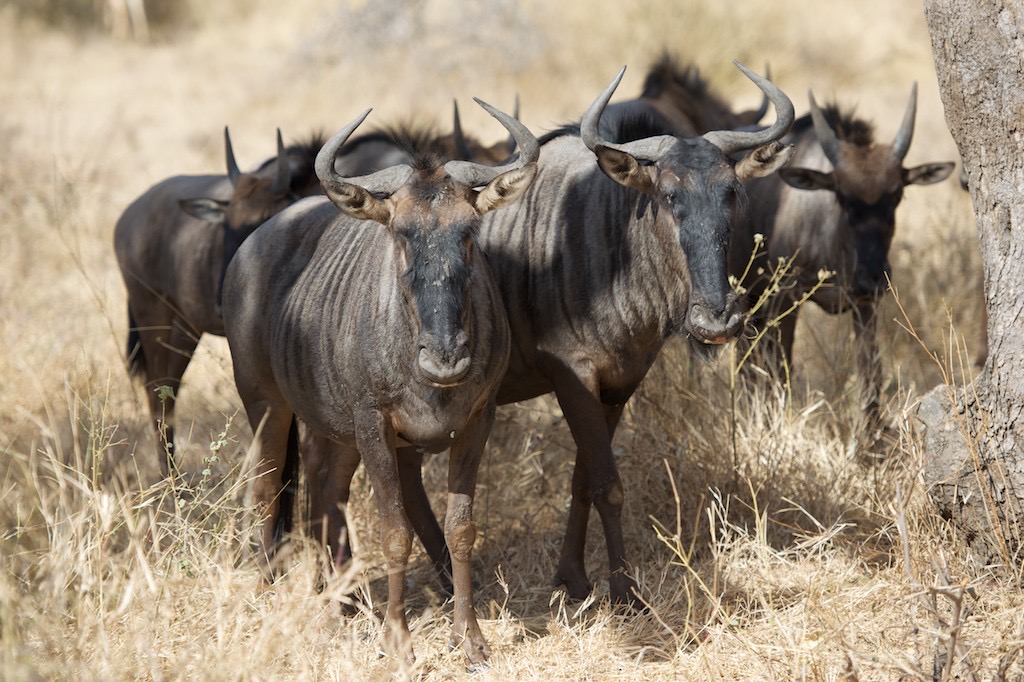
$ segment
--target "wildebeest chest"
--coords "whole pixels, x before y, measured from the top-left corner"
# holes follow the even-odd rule
[[[373,223],[357,223],[327,228],[315,242],[317,246],[308,263],[294,279],[279,274],[273,285],[282,302],[282,313],[269,330],[270,344],[292,350],[270,358],[278,385],[297,414],[314,429],[340,441],[351,437],[354,428],[352,414],[357,409],[375,410],[387,415],[396,432],[423,446],[448,447],[451,431],[460,431],[466,418],[478,408],[489,390],[458,391],[458,384],[496,381],[508,351],[508,331],[503,319],[495,325],[491,311],[502,309],[497,290],[480,267],[464,274],[472,301],[459,321],[472,333],[464,351],[469,370],[454,387],[439,386],[420,371],[422,316],[440,313],[440,302],[424,314],[409,298],[405,288],[414,275],[393,243]],[[440,266],[427,273],[429,281],[411,283],[431,290],[434,279],[445,277],[446,269]],[[315,400],[316,395],[331,395],[331,401]],[[325,200],[318,212],[331,211]],[[347,405],[352,409],[339,410],[329,405]],[[337,254],[344,254],[344,263],[338,263]]]

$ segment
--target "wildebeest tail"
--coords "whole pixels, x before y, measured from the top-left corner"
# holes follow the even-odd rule
[[[129,307],[128,314],[128,333],[126,355],[130,374],[133,378],[142,377],[145,366],[145,357],[137,324]]]
[[[296,418],[293,416],[289,430],[285,461],[282,473],[282,481],[283,487],[279,497],[279,511],[274,534],[275,544],[283,539],[284,535],[292,531],[294,519],[294,509],[296,501],[298,485],[299,461],[298,427]]]

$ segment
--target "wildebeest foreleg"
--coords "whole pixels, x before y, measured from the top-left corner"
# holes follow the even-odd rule
[[[571,597],[584,599],[589,591],[583,560],[586,522],[590,501],[596,507],[602,521],[609,559],[609,583],[611,599],[618,602],[633,602],[636,597],[636,584],[629,578],[621,521],[624,493],[611,450],[611,436],[606,408],[600,402],[597,378],[591,374],[585,378],[566,367],[560,366],[551,372],[556,395],[577,447],[576,469],[573,480],[573,498],[570,509],[570,516],[555,581],[566,585]],[[613,422],[617,423],[619,415],[612,413]],[[577,503],[577,497],[585,498]]]
[[[880,417],[880,396],[882,376],[880,357],[876,333],[877,323],[877,301],[873,299],[858,303],[853,311],[855,342],[857,350],[858,368],[864,388],[863,400],[869,428],[877,427]]]
[[[487,409],[471,418],[462,433],[452,445],[449,462],[448,491],[448,505],[445,522],[445,539],[451,553],[454,599],[454,614],[451,638],[452,645],[460,645],[472,664],[482,663],[492,654],[475,615],[471,559],[476,536],[476,528],[472,511],[477,475],[485,444],[494,416],[494,407],[492,403]]]
[[[377,498],[380,521],[383,553],[388,566],[388,603],[385,618],[386,627],[385,641],[390,653],[411,663],[415,659],[405,611],[405,574],[412,543],[412,529],[403,505],[396,454],[395,435],[381,413],[376,410],[357,410],[354,419],[356,443]]]

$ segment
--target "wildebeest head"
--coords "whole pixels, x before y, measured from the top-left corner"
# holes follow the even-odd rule
[[[580,128],[583,141],[596,154],[603,173],[616,182],[642,192],[654,203],[657,228],[679,246],[666,242],[666,248],[681,248],[685,258],[691,292],[688,309],[679,324],[691,337],[705,344],[721,344],[738,335],[743,325],[743,317],[737,298],[728,281],[727,259],[733,216],[743,198],[742,180],[769,174],[786,162],[793,149],[777,142],[788,131],[794,120],[793,105],[786,95],[772,83],[737,63],[739,67],[771,100],[778,114],[772,127],[756,131],[711,131],[699,137],[656,136],[616,145],[601,138],[598,128],[601,114],[622,77],[624,68],[584,115]],[[747,150],[754,150],[738,162],[731,157]]]
[[[870,125],[851,117],[841,117],[834,105],[823,111],[815,101],[813,93],[809,93],[811,116],[816,137],[833,169],[830,173],[804,168],[784,168],[779,176],[792,187],[805,190],[827,190],[834,194],[840,209],[839,244],[834,245],[846,258],[839,258],[840,269],[836,274],[837,280],[851,298],[877,297],[887,289],[890,272],[888,254],[895,228],[895,212],[903,196],[904,187],[913,184],[931,184],[945,179],[953,171],[954,163],[931,163],[909,168],[903,168],[903,161],[912,140],[916,108],[917,84],[915,83],[900,127],[891,145],[875,144]]]
[[[283,144],[280,130],[277,131],[277,155],[273,162],[268,162],[252,173],[244,173],[240,171],[234,156],[228,128],[224,127],[225,151],[228,176],[233,187],[232,198],[226,201],[212,198],[197,198],[182,200],[179,204],[182,210],[193,216],[221,226],[223,233],[223,257],[216,295],[216,308],[220,308],[223,279],[230,261],[244,240],[261,224],[308,192],[294,186],[298,176],[302,176],[303,172],[297,172]],[[320,138],[312,141],[308,146],[317,150],[320,146]],[[303,169],[305,175],[310,175],[307,169]],[[307,184],[300,180],[298,184]]]
[[[478,103],[513,134],[521,152],[515,160],[501,167],[486,166],[464,161],[439,162],[435,159],[419,159],[412,165],[398,165],[366,176],[349,178],[337,174],[333,158],[350,133],[370,114],[368,110],[332,138],[317,156],[316,171],[328,196],[344,214],[357,219],[374,221],[386,227],[393,244],[398,281],[416,329],[417,375],[428,383],[444,387],[457,385],[470,372],[472,333],[469,323],[470,280],[477,248],[475,238],[481,215],[512,202],[522,195],[536,176],[539,145],[533,135],[516,120],[477,99]]]

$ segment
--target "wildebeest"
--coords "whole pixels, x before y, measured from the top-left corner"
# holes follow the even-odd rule
[[[160,182],[135,200],[119,219],[115,232],[115,249],[128,292],[129,327],[128,358],[132,375],[141,378],[146,388],[150,414],[158,435],[159,462],[165,475],[173,466],[175,400],[185,371],[202,334],[223,335],[220,317],[220,291],[225,269],[240,245],[265,219],[302,197],[323,192],[312,165],[324,139],[316,133],[308,141],[283,148],[278,133],[278,155],[251,173],[241,173],[234,157],[228,131],[224,130],[228,175],[178,176]],[[449,155],[453,158],[488,163],[506,158],[510,152],[508,142],[486,147],[464,133],[441,135],[430,126],[405,123],[365,133],[349,140],[334,160],[340,175],[357,176],[412,161],[411,150]],[[170,392],[156,393],[160,386],[170,387]],[[468,156],[459,156],[460,144]]]
[[[881,381],[881,369],[876,334],[876,306],[888,288],[890,272],[888,255],[895,228],[895,215],[906,185],[931,184],[946,178],[953,170],[953,163],[930,163],[906,169],[902,166],[913,136],[917,87],[915,82],[900,126],[892,144],[876,143],[871,123],[833,105],[820,108],[810,94],[810,114],[797,121],[787,141],[795,145],[793,161],[776,175],[748,183],[750,218],[733,238],[732,270],[738,277],[746,269],[756,233],[763,234],[765,247],[756,257],[744,285],[753,301],[758,299],[780,258],[791,264],[771,302],[754,317],[755,326],[762,328],[819,284],[819,271],[835,273],[809,298],[832,315],[852,310],[860,376],[865,389],[866,414],[873,422],[878,418]],[[757,351],[774,377],[785,379],[790,366],[798,308],[781,319],[761,341]]]
[[[174,466],[174,395],[181,385],[181,378],[203,333],[223,335],[219,304],[223,274],[231,254],[260,223],[300,197],[322,191],[313,170],[313,160],[324,141],[318,136],[284,149],[278,132],[278,155],[250,173],[242,173],[236,164],[228,132],[225,128],[227,175],[174,176],[158,183],[133,201],[118,220],[114,234],[115,252],[127,290],[129,329],[127,352],[131,374],[144,379],[150,414],[158,433],[161,469],[166,475]],[[168,385],[172,394],[161,396],[155,389]]]
[[[615,601],[633,600],[636,583],[629,577],[620,517],[624,494],[612,453],[611,440],[626,402],[640,384],[668,336],[687,336],[699,350],[713,349],[740,333],[743,315],[728,281],[727,254],[733,213],[743,201],[742,180],[772,172],[787,160],[789,151],[776,141],[787,132],[794,118],[792,102],[773,83],[737,65],[772,101],[778,116],[770,128],[753,132],[720,130],[693,137],[658,135],[623,144],[610,143],[597,132],[602,114],[621,78],[621,73],[583,115],[578,137],[566,130],[543,145],[538,179],[516,209],[484,219],[480,239],[501,288],[514,340],[508,372],[497,397],[500,405],[554,392],[578,447],[569,519],[556,577],[576,599],[586,596],[591,589],[582,560],[590,505],[596,506],[604,527],[610,566],[610,593]],[[732,158],[750,150],[739,162]]]
[[[757,131],[715,131],[691,138],[659,134],[620,145],[606,141],[597,130],[603,113],[623,73],[593,102],[578,127],[569,126],[542,138],[538,177],[519,204],[509,210],[484,217],[479,239],[500,287],[514,341],[509,366],[496,399],[503,405],[554,392],[577,446],[569,520],[555,580],[574,598],[583,599],[591,590],[584,566],[584,545],[591,504],[597,507],[604,527],[610,566],[610,594],[615,601],[635,600],[635,583],[629,575],[620,518],[625,495],[612,454],[611,441],[626,402],[640,384],[668,336],[688,337],[702,354],[738,335],[744,318],[728,280],[727,257],[733,215],[744,201],[742,180],[772,172],[786,161],[791,150],[777,143],[794,121],[793,103],[773,83],[737,65],[772,101],[778,115],[772,127]],[[417,531],[435,564],[444,565],[442,534],[428,506],[414,458],[409,457],[402,475],[403,494],[411,515],[425,526]],[[621,125],[649,125],[644,115],[636,122],[619,116]],[[632,139],[636,131],[623,130],[618,139]],[[737,162],[731,157],[753,150]]]
[[[474,612],[470,560],[476,532],[471,511],[477,471],[494,414],[496,394],[509,357],[510,336],[499,292],[476,242],[480,216],[518,199],[535,178],[538,143],[527,129],[509,116],[480,103],[515,136],[521,153],[513,163],[497,167],[428,158],[359,178],[346,178],[335,171],[334,156],[368,111],[343,129],[319,152],[315,168],[329,199],[305,199],[264,224],[243,244],[230,265],[224,285],[224,319],[238,390],[261,449],[261,474],[254,486],[254,498],[268,518],[263,529],[261,563],[269,562],[280,527],[278,494],[298,452],[296,417],[315,435],[338,443],[338,457],[306,464],[329,488],[331,479],[347,474],[347,461],[361,455],[377,497],[383,546],[389,572],[387,622],[392,650],[412,654],[404,607],[404,575],[413,533],[398,481],[403,453],[418,448],[430,452],[450,449],[448,507],[443,537],[451,551],[455,600],[452,636],[474,663],[490,656]]]
[[[645,107],[655,112],[670,132],[678,136],[696,136],[712,130],[749,128],[758,124],[767,112],[769,103],[768,97],[764,97],[759,109],[736,112],[720,97],[713,90],[696,65],[692,64],[681,65],[677,58],[666,52],[648,69],[640,96],[634,100],[611,104],[602,120],[610,120],[616,108]]]

